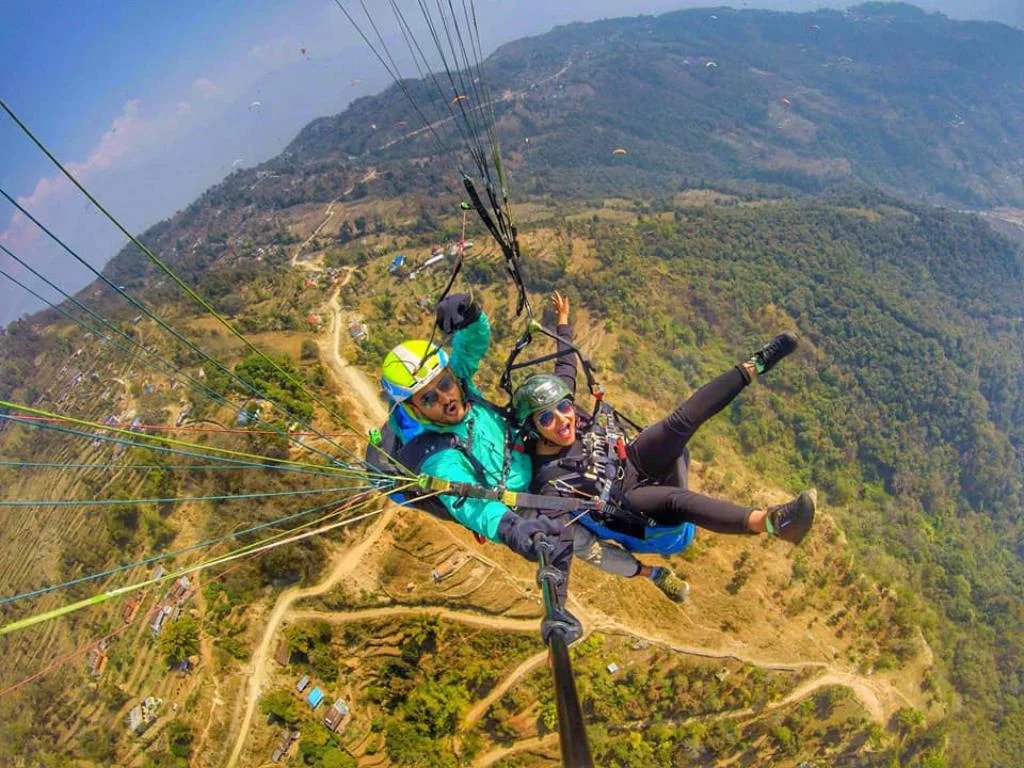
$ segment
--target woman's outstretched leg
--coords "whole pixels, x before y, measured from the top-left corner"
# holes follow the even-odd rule
[[[729,404],[750,382],[742,368],[738,365],[703,386],[665,418],[647,427],[629,444],[628,453],[630,460],[648,478],[662,478],[672,470],[678,456],[699,427]]]
[[[707,383],[665,418],[642,431],[631,443],[628,450],[630,460],[642,474],[649,478],[658,479],[665,477],[671,472],[678,456],[699,427],[725,407],[757,376],[773,368],[778,361],[792,352],[797,347],[797,337],[790,331],[775,337],[745,361]]]
[[[768,508],[756,508],[744,507],[725,500],[713,498],[687,489],[669,486],[651,485],[627,490],[625,497],[632,510],[662,525],[675,526],[688,522],[711,531],[724,534],[767,533],[795,544],[800,543],[810,530],[815,517],[816,497],[813,491],[805,491],[789,502]]]

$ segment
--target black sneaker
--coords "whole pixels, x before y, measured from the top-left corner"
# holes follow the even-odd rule
[[[798,545],[806,536],[810,530],[814,521],[816,501],[816,495],[814,491],[804,491],[796,499],[781,505],[769,507],[768,512],[768,518],[771,524],[772,533],[779,538]]]
[[[755,353],[751,358],[757,370],[758,374],[762,374],[772,369],[778,361],[792,353],[797,347],[798,339],[795,333],[788,331],[776,336]]]

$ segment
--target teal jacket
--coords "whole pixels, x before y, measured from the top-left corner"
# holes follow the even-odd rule
[[[423,429],[444,433],[455,433],[465,445],[469,445],[471,454],[481,463],[487,474],[486,478],[479,477],[467,458],[459,449],[447,448],[428,455],[419,472],[452,481],[465,482],[493,487],[500,483],[505,456],[506,442],[509,438],[506,421],[496,410],[474,402],[470,407],[466,416],[460,423],[452,426],[423,423]],[[472,381],[478,371],[480,362],[489,348],[491,337],[490,325],[486,314],[481,313],[480,317],[466,328],[456,332],[453,337],[449,367],[478,399],[484,398]],[[454,496],[439,496],[441,501],[457,522],[493,541],[500,541],[497,531],[500,519],[509,511],[508,507],[497,501],[468,498],[461,502]],[[513,451],[505,487],[514,491],[527,491],[531,481],[532,465],[529,456],[520,451]]]

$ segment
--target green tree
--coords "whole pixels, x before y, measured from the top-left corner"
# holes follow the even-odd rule
[[[319,360],[319,348],[315,341],[311,339],[304,339],[301,345],[300,358],[303,360]]]
[[[296,700],[288,689],[277,689],[263,696],[260,700],[260,708],[263,714],[275,718],[280,722],[290,725],[297,723],[299,719]]]
[[[187,761],[191,754],[194,735],[194,730],[191,725],[180,720],[176,719],[169,722],[165,731],[167,736],[169,749],[172,755]]]
[[[187,614],[165,625],[158,640],[157,647],[169,666],[177,665],[189,657],[198,653],[199,649],[199,625],[195,618]]]

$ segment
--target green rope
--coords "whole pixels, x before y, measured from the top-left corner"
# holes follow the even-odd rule
[[[256,396],[268,401],[279,412],[292,419],[291,414],[255,387],[209,355],[145,306],[100,272],[79,255],[4,190],[0,187],[0,195],[70,255],[90,271],[101,281],[189,349],[232,379],[246,388]],[[322,437],[341,451],[353,455],[352,451],[322,435]],[[7,107],[1,98],[0,106]],[[359,436],[359,431],[353,430]]]
[[[158,435],[152,435],[59,414],[8,401],[0,400],[0,408],[6,408],[19,412],[102,431],[129,437],[129,441],[121,441],[129,445],[138,445],[139,439],[155,443],[190,448],[198,448],[228,457],[239,457],[253,461],[253,466],[265,467],[267,462],[283,465],[321,469],[335,468],[303,462],[284,459],[271,458],[250,453],[212,446],[201,446],[185,441]],[[29,421],[20,421],[20,423],[44,427],[48,425]],[[207,458],[219,458],[216,456],[196,453],[191,455]],[[339,465],[350,471],[354,469],[348,465]],[[156,446],[146,445],[144,447],[152,448]],[[0,417],[10,419],[9,415]],[[94,438],[102,436],[93,434]],[[362,473],[367,476],[372,473]]]
[[[0,250],[77,307],[96,319],[112,331],[122,337],[133,347],[158,361],[172,378],[181,377],[185,379],[194,393],[204,395],[208,401],[234,408],[236,407],[223,395],[177,367],[155,352],[136,341],[122,330],[64,291],[0,243]],[[6,272],[0,269],[0,274],[75,323],[98,337],[107,336],[96,327],[86,323],[80,318],[75,317],[61,307],[52,303]],[[271,429],[295,443],[306,446],[293,436],[284,430],[276,427],[271,423]],[[130,356],[134,354],[132,350],[112,339],[114,346]],[[329,456],[324,452],[314,449],[319,454]]]
[[[11,507],[9,508],[40,506],[56,507],[73,506],[125,506],[137,504],[164,504],[186,502],[236,500],[293,496],[340,492],[348,489],[344,487],[257,493],[186,497],[159,498],[115,499],[63,500],[0,500],[0,508]]]
[[[254,466],[250,463],[226,466],[222,464],[196,465],[187,464],[179,465],[155,464],[86,464],[16,461],[0,461],[0,467],[9,467],[51,469],[56,469],[143,470],[196,471],[217,470],[222,471],[243,470]],[[325,477],[335,477],[331,473],[317,472],[303,468],[283,467],[275,467],[278,470]],[[266,464],[260,467],[266,469]]]
[[[235,468],[301,472],[324,477],[340,477],[361,478],[372,477],[369,473],[343,465],[334,466],[326,465],[308,465],[331,471],[325,472],[299,467],[290,467],[276,466],[273,459],[266,459],[262,462],[251,462],[201,453],[178,450],[156,445],[140,445],[132,441],[111,436],[75,430],[46,422],[28,421],[6,415],[0,414],[0,419],[14,423],[64,434],[68,434],[87,439],[113,443],[119,445],[192,458],[208,459],[225,462],[226,468]]]
[[[329,503],[274,519],[245,529],[197,543],[174,551],[162,553],[136,562],[122,565],[100,572],[89,574],[54,585],[50,585],[34,590],[6,597],[0,599],[0,605],[8,604],[69,588],[79,584],[113,575],[139,567],[143,567],[162,560],[175,558],[183,554],[246,535],[265,528],[284,523],[325,510],[335,505],[337,501],[333,500]],[[348,489],[363,493],[374,490],[367,486]]]
[[[186,283],[133,234],[128,230],[78,181],[15,113],[4,100],[0,98],[0,106],[29,138],[79,191],[127,238],[137,247],[162,271],[170,278],[190,297],[202,307],[251,351],[258,355],[291,383],[302,391],[306,392],[333,417],[365,440],[362,432],[354,427],[300,381],[294,378],[271,358],[253,344]]]
[[[79,611],[84,608],[101,604],[111,599],[121,596],[215,566],[225,564],[243,557],[257,555],[282,545],[293,543],[349,525],[379,514],[381,510],[374,510],[358,516],[328,524],[312,530],[265,544],[258,543],[222,556],[133,584],[113,589],[61,607],[29,616],[9,623],[0,627],[0,636]],[[324,519],[334,516],[340,512],[327,515]]]

